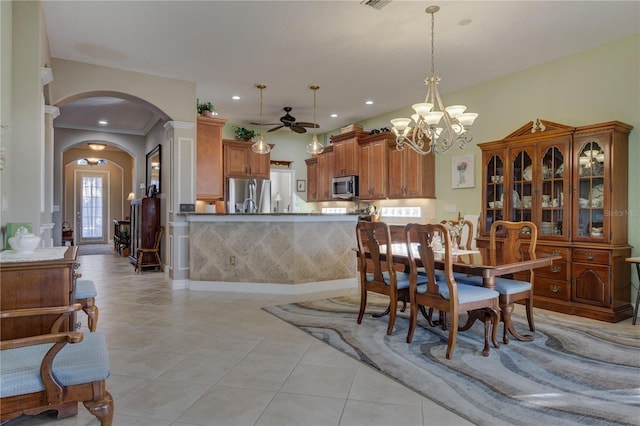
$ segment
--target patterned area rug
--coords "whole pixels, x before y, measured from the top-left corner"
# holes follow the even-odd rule
[[[615,424],[638,425],[640,421],[640,338],[637,332],[615,332],[599,330],[596,326],[583,323],[576,317],[553,317],[535,312],[536,329],[534,342],[511,341],[497,349],[491,346],[490,357],[482,357],[483,325],[477,322],[470,331],[459,332],[452,360],[445,360],[447,336],[440,327],[429,327],[421,314],[412,344],[406,344],[408,310],[399,316],[392,336],[386,336],[387,317],[373,318],[370,314],[374,311],[382,312],[385,306],[379,300],[377,308],[370,303],[361,326],[356,323],[359,302],[353,296],[315,301],[269,307],[265,310],[362,362],[366,363],[459,415],[479,425],[519,424],[544,425],[610,425]],[[522,332],[528,331],[525,317],[514,315],[515,327]]]

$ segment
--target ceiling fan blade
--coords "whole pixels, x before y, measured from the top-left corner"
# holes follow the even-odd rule
[[[272,132],[277,130],[285,126],[281,125],[280,125],[278,126],[273,128],[267,131],[268,132]]]
[[[305,133],[308,131],[303,127],[295,125],[293,125],[290,127],[294,132],[299,133]]]
[[[282,125],[282,123],[262,123],[263,126],[275,126]],[[260,123],[258,123],[252,122],[248,124],[259,126],[262,124]]]
[[[319,125],[313,123],[307,122],[296,122],[295,125],[304,127],[313,128],[319,128]]]

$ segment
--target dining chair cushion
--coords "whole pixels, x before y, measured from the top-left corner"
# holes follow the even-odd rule
[[[59,383],[64,386],[75,385],[108,379],[110,374],[109,357],[104,336],[98,332],[87,332],[79,343],[65,345],[54,359],[52,371]],[[0,351],[0,366],[2,364],[0,394],[1,398],[43,391],[45,387],[40,376],[40,369],[42,360],[53,344],[42,344]]]
[[[94,282],[91,280],[76,280],[76,291],[75,295],[76,299],[82,299],[93,298],[97,297],[97,291]]]
[[[518,293],[530,290],[531,288],[531,283],[526,281],[515,280],[497,277],[495,280],[495,289],[501,294],[506,295]],[[479,276],[466,276],[464,277],[456,278],[456,281],[466,285],[479,286],[483,286],[483,279]]]
[[[466,285],[457,283],[458,295],[458,300],[459,304],[467,303],[499,297],[499,293],[495,290],[490,289],[473,285]],[[439,292],[442,297],[446,300],[450,299],[449,289],[446,281],[437,281]],[[417,290],[419,294],[426,293],[427,289],[427,284],[418,285]]]
[[[397,271],[396,276],[397,288],[402,289],[409,288],[409,274],[404,272]],[[390,281],[389,273],[387,271],[383,271],[383,277],[386,284],[389,285]],[[420,284],[426,284],[427,280],[427,276],[418,276],[417,283]],[[367,280],[369,281],[373,280],[373,274],[367,274]]]

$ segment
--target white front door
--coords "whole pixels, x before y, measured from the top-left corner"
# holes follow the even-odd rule
[[[108,235],[107,218],[108,192],[109,181],[107,172],[98,172],[78,171],[76,175],[75,184],[75,225],[74,229],[76,236],[76,244],[103,244],[107,243]]]

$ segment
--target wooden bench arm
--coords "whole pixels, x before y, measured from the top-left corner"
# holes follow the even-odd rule
[[[83,332],[65,332],[63,333],[56,333],[41,335],[27,337],[8,340],[0,341],[0,350],[13,349],[29,346],[51,343],[78,343],[82,341],[83,337]]]
[[[27,308],[21,309],[0,311],[0,319],[9,318],[14,318],[31,316],[50,315],[60,314],[59,316],[54,322],[50,330],[50,333],[56,333],[60,331],[60,328],[64,321],[74,312],[82,309],[82,305],[77,303],[76,304],[65,306],[48,307],[38,308]]]

